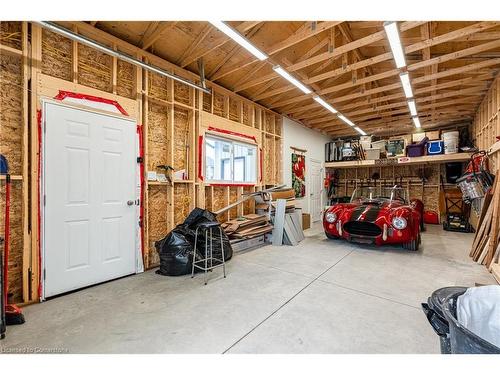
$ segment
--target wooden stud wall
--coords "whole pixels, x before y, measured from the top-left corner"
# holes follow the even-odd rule
[[[496,137],[500,135],[500,75],[498,75],[491,85],[488,92],[479,106],[472,123],[471,130],[475,145],[482,150],[489,150],[492,163],[490,167],[493,172],[500,168],[499,144]]]
[[[215,210],[238,200],[244,192],[251,192],[281,182],[281,116],[223,88],[209,82],[214,94],[209,95],[174,81],[146,71],[66,39],[35,25],[19,22],[1,22],[0,47],[0,87],[1,123],[0,152],[8,156],[14,176],[12,210],[12,254],[9,260],[10,274],[10,288],[13,302],[32,302],[38,300],[38,283],[40,272],[38,268],[38,192],[36,183],[38,176],[38,128],[37,115],[41,97],[53,97],[59,89],[80,92],[117,100],[142,127],[145,155],[145,170],[156,170],[157,165],[172,165],[176,170],[187,169],[187,180],[175,180],[172,184],[153,181],[147,182],[144,196],[145,214],[143,221],[145,244],[144,264],[147,269],[158,265],[159,261],[154,244],[184,219],[195,206]],[[204,112],[230,120],[241,131],[257,132],[263,153],[264,169],[262,177],[255,186],[211,186],[198,179],[197,162],[198,154],[197,141]],[[101,31],[88,29],[86,25],[71,27],[78,32],[85,31],[87,35],[103,43],[149,62],[190,79],[196,79],[191,73]],[[219,216],[219,220],[226,220],[254,211],[254,205],[249,201]]]
[[[5,155],[8,161],[12,177],[11,202],[11,249],[8,261],[9,273],[9,301],[22,301],[28,296],[28,280],[23,277],[29,260],[26,256],[29,244],[28,229],[28,209],[27,205],[28,187],[27,162],[28,148],[28,108],[29,104],[27,95],[29,74],[27,60],[28,52],[28,31],[27,24],[23,22],[0,22],[0,135],[0,154]],[[0,184],[0,211],[2,216],[5,208],[5,182],[3,178]],[[0,230],[3,237],[4,229],[4,221],[0,220]]]
[[[476,112],[474,119],[471,126],[471,132],[473,136],[475,145],[480,149],[489,151],[490,165],[490,169],[494,174],[500,169],[500,141],[495,137],[500,136],[500,74],[497,74],[488,91]],[[498,259],[494,259],[489,269],[494,275],[500,284],[500,264]]]

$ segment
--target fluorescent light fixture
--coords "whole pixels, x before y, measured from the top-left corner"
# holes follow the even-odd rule
[[[419,118],[415,116],[416,117],[412,117],[414,124],[416,128],[421,128],[421,124]]]
[[[409,100],[408,103],[408,108],[409,106],[411,116],[417,116],[417,112],[416,105],[414,100]]]
[[[365,136],[368,134],[362,130],[362,129],[358,127],[354,127],[355,130],[362,135]]]
[[[274,66],[273,69],[284,78],[297,87],[303,92],[306,94],[310,94],[312,91],[306,86],[299,81],[280,66]]]
[[[413,96],[413,94],[409,76],[409,73],[407,72],[403,73],[401,73],[400,76],[399,75],[401,81],[406,98],[412,98]]]
[[[313,98],[316,101],[331,112],[335,114],[335,113],[339,112],[334,108],[328,103],[320,97],[318,96],[317,96]]]
[[[399,34],[397,22],[393,21],[389,22],[385,22],[384,26],[386,33],[392,52],[397,68],[401,68],[406,66],[405,56],[404,53]]]
[[[209,21],[212,25],[232,39],[241,46],[251,53],[261,61],[268,59],[268,55],[261,51],[251,43],[243,36],[237,31],[222,21]]]
[[[338,116],[341,120],[347,124],[352,127],[355,127],[355,124],[350,120],[343,115],[341,114],[338,115]]]

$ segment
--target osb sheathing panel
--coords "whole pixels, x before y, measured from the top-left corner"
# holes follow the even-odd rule
[[[255,202],[254,198],[250,198],[243,203],[243,213],[245,214],[254,213],[255,211]],[[250,193],[254,192],[254,187],[250,186],[245,186],[243,189],[244,194],[246,193]]]
[[[22,279],[23,275],[22,268],[23,246],[22,215],[22,181],[12,181],[11,186],[10,217],[10,250],[8,262],[9,272],[9,294],[13,295],[8,299],[13,302],[21,302],[23,298],[22,295]],[[0,231],[2,238],[5,230],[3,217],[5,210],[5,181],[0,181],[0,214],[2,219],[0,221]]]
[[[437,188],[435,187],[425,187],[424,190],[424,199],[423,201],[425,209],[433,210],[439,212],[439,193]]]
[[[205,206],[207,210],[213,211],[212,206],[212,202],[211,189],[213,189],[209,186],[206,186],[205,189]]]
[[[135,67],[131,64],[118,59],[117,64],[117,84],[116,91],[118,95],[133,99],[135,94],[134,92],[135,84]]]
[[[22,26],[21,22],[16,22],[2,21],[0,24],[0,43],[19,50],[22,49]]]
[[[7,157],[10,168],[10,173],[14,175],[22,173],[22,65],[19,58],[12,56],[0,55],[0,153]]]
[[[153,98],[168,101],[170,100],[169,86],[167,78],[154,73],[149,72],[148,75],[148,95]]]
[[[78,44],[78,82],[83,85],[108,92],[112,92],[112,57],[106,54],[91,48],[84,45]]]
[[[43,28],[42,33],[42,60],[41,67],[42,73],[65,80],[72,80],[72,71],[73,67],[72,62],[72,41],[60,35],[49,31]]]
[[[167,187],[154,185],[149,187],[148,204],[148,222],[149,240],[148,247],[149,267],[159,262],[154,243],[163,238],[168,232],[170,228],[168,228],[168,213],[170,210],[168,200],[168,191]]]
[[[229,192],[229,203],[227,204],[231,204],[234,203],[238,201],[238,187],[230,187]],[[236,206],[231,209],[230,208],[229,214],[231,219],[234,218],[238,217],[238,207]]]
[[[242,116],[243,124],[247,125],[248,126],[252,126],[251,121],[250,111],[251,109],[248,104],[244,103],[242,106]]]
[[[181,183],[183,184],[174,184],[174,224],[176,225],[182,223],[188,215],[190,211],[191,196],[190,192],[190,188],[188,184]]]
[[[192,102],[191,91],[190,87],[180,82],[174,81],[174,100],[180,103],[187,104],[185,105],[190,105],[194,104]]]
[[[272,184],[274,180],[274,175],[273,166],[274,160],[273,153],[273,149],[274,137],[266,135],[264,139],[264,150],[263,148],[264,153],[263,157],[264,161],[264,182],[267,184]]]
[[[210,113],[212,109],[212,97],[210,94],[204,93],[203,94],[203,110]]]
[[[174,112],[174,157],[173,166],[176,171],[183,169],[188,169],[187,161],[187,157],[188,147],[190,144],[190,114],[188,110],[179,107],[175,107]]]
[[[274,115],[271,114],[266,112],[264,116],[264,128],[266,132],[270,133],[274,133]]]
[[[283,161],[282,154],[281,139],[276,138],[275,141],[275,154],[274,158],[275,162],[275,169],[274,167],[275,173],[275,182],[279,184],[282,180],[282,159]]]
[[[229,100],[229,118],[234,121],[238,122],[240,121],[239,110],[239,103],[238,101],[231,98]]]
[[[147,170],[154,171],[157,169],[158,165],[168,165],[168,157],[170,140],[168,128],[168,118],[169,108],[165,106],[150,104],[148,114],[148,147]]]
[[[275,134],[280,135],[281,137],[282,131],[282,119],[277,117],[275,117]]]
[[[223,117],[226,117],[225,106],[225,97],[222,95],[216,92],[214,92],[213,97],[213,114]]]
[[[226,188],[217,186],[213,188],[213,194],[212,211],[216,211],[226,206],[227,205],[226,200]],[[227,216],[227,214],[220,214],[222,215],[218,215],[217,219],[220,221],[225,221]]]

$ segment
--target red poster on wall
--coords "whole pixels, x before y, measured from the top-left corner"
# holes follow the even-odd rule
[[[305,156],[300,154],[292,153],[292,188],[294,189],[296,198],[305,197]]]

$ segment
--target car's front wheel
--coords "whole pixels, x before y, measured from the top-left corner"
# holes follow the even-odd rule
[[[325,234],[328,239],[334,240],[339,239],[339,237],[331,234],[325,231]]]
[[[403,247],[411,251],[418,251],[419,249],[420,241],[421,243],[420,233],[419,233],[416,239],[404,244]]]

